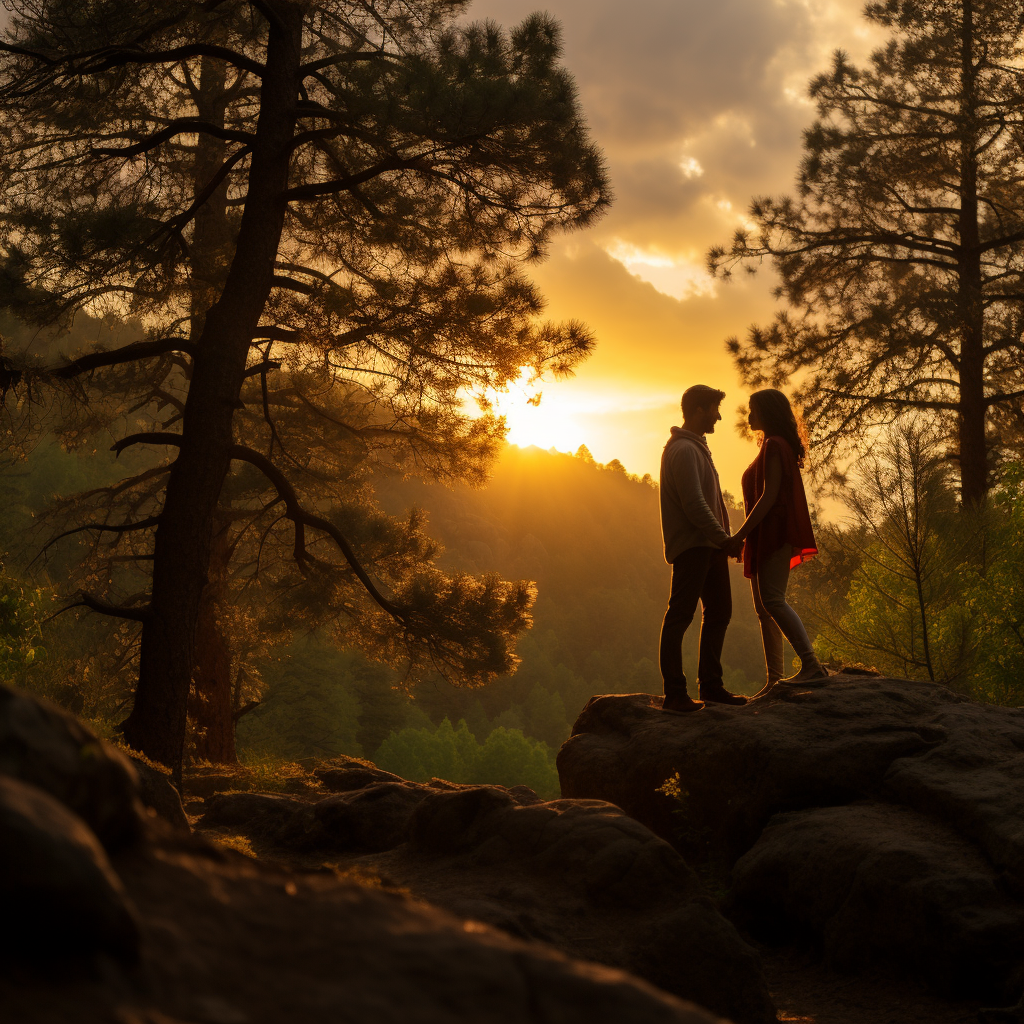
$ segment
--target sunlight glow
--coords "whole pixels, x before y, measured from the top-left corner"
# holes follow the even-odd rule
[[[507,441],[520,447],[537,446],[546,449],[553,448],[563,452],[575,452],[581,444],[585,444],[584,427],[574,418],[573,411],[565,401],[543,401],[543,381],[535,380],[530,369],[524,366],[518,379],[510,384],[506,391],[490,391],[486,396],[496,414],[504,417],[508,428]]]

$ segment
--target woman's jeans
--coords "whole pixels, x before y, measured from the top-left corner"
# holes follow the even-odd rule
[[[768,681],[773,682],[784,676],[783,635],[787,639],[803,664],[814,657],[813,649],[805,628],[797,613],[785,600],[790,568],[791,546],[786,545],[762,560],[751,581],[754,608],[759,620],[766,662]]]

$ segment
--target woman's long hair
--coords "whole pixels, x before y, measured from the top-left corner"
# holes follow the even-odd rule
[[[751,410],[756,412],[763,424],[759,443],[763,443],[764,437],[779,436],[786,440],[796,456],[798,466],[803,466],[807,450],[806,441],[806,432],[802,422],[796,415],[784,393],[776,389],[763,389],[750,396],[749,403]]]

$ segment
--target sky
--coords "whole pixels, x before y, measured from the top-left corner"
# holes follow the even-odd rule
[[[537,9],[546,9],[563,27],[564,63],[576,79],[583,111],[608,164],[615,200],[609,211],[593,228],[557,239],[546,262],[529,270],[547,300],[551,319],[577,318],[588,324],[597,337],[597,350],[568,382],[542,382],[540,406],[527,406],[521,387],[504,399],[512,442],[573,450],[584,442],[599,462],[619,459],[630,472],[657,474],[661,450],[671,425],[680,423],[679,397],[686,386],[705,382],[726,391],[722,421],[710,441],[724,487],[738,493],[740,474],[755,452],[734,427],[747,397],[725,347],[726,339],[772,317],[771,269],[727,282],[713,281],[704,270],[705,251],[714,244],[728,244],[736,228],[744,224],[751,196],[791,192],[801,155],[801,133],[815,117],[806,89],[812,75],[826,69],[836,47],[862,61],[879,40],[861,14],[862,0],[635,0],[550,0],[543,8],[533,0],[476,0],[468,16],[512,26]]]

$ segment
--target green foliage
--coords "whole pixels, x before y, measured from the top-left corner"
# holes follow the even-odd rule
[[[972,617],[976,652],[970,678],[971,694],[981,699],[1003,705],[1024,706],[1024,464],[1017,463],[1009,467],[994,495],[987,526],[984,574],[972,566],[965,567],[965,606]]]
[[[843,499],[854,517],[849,528],[829,527],[820,533],[824,573],[832,561],[852,567],[841,611],[819,612],[820,629],[816,643],[820,655],[828,660],[869,661],[888,674],[965,686],[972,659],[972,615],[964,599],[964,575],[974,544],[980,544],[980,534],[969,515],[960,511],[940,440],[932,429],[915,419],[899,421],[878,440]]]
[[[23,683],[25,670],[44,655],[43,619],[54,610],[55,595],[50,590],[39,587],[31,588],[19,582],[0,569],[0,679],[18,684]]]
[[[437,728],[408,728],[391,734],[376,752],[373,759],[378,766],[412,781],[425,782],[435,777],[458,783],[472,784],[527,785],[547,800],[557,798],[560,792],[553,752],[546,743],[528,738],[518,729],[495,728],[482,744],[477,742],[463,719],[454,727],[446,717]]]
[[[20,601],[36,607],[18,610],[38,633],[39,641],[28,645],[37,652],[30,660],[21,659],[17,683],[65,707],[85,719],[104,736],[114,736],[134,684],[134,656],[138,625],[125,620],[107,619],[82,608],[73,608],[49,619],[65,602],[57,594],[77,577],[97,536],[83,532],[67,538],[61,545],[40,550],[60,520],[58,512],[72,491],[101,491],[148,464],[143,454],[129,452],[119,461],[106,448],[74,447],[75,438],[44,433],[14,455],[0,470],[0,529],[8,545],[5,560],[9,590],[18,591]],[[124,563],[110,568],[125,580],[131,579],[133,570]],[[96,320],[78,325],[80,333],[104,329]],[[40,645],[47,655],[40,658]]]

